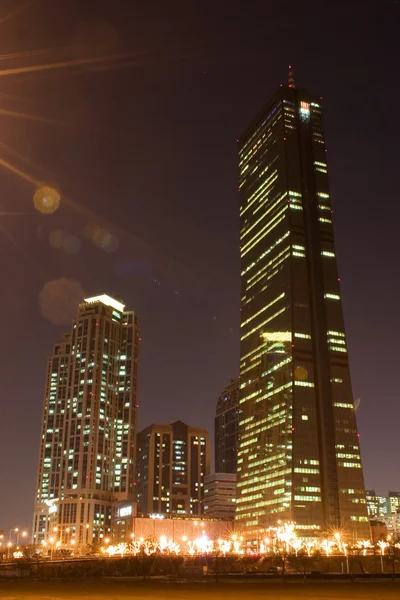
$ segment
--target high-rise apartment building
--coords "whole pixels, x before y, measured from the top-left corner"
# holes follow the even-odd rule
[[[110,532],[115,503],[119,501],[134,501],[135,489],[136,424],[137,403],[136,396],[139,346],[138,320],[134,312],[126,311],[123,303],[106,295],[86,299],[79,307],[70,333],[65,335],[63,341],[55,346],[53,354],[48,360],[38,475],[33,528],[33,541],[40,544],[54,529],[61,543],[72,539],[77,545],[97,543]]]
[[[154,424],[139,432],[137,438],[137,488],[138,512],[145,514],[161,514],[202,515],[204,508],[204,478],[209,472],[210,468],[209,445],[208,432],[204,429],[190,427],[180,421],[171,424],[161,425]]]
[[[341,526],[364,538],[370,537],[363,475],[351,384],[334,239],[321,99],[302,89],[296,89],[291,76],[288,86],[281,86],[239,140],[239,169],[241,278],[240,414],[239,431],[237,520],[252,534],[261,528],[275,525],[278,519],[296,521],[298,535],[315,536],[325,530]]]
[[[239,405],[239,401],[240,379],[235,379],[230,382],[219,397],[217,403],[215,422],[215,442],[214,446],[215,458],[215,473],[236,473],[237,468]]]

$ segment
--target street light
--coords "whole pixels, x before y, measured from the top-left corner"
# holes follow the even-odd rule
[[[11,530],[10,528],[9,537],[9,542],[11,542],[11,536],[13,531],[17,533],[20,530],[17,528],[12,528]]]
[[[16,544],[18,545],[20,536],[24,538],[25,537],[28,535],[27,532],[28,531],[22,531],[22,533],[19,529],[17,532],[17,540]]]
[[[55,539],[54,537],[50,537],[49,539],[50,545],[51,543],[50,556],[51,560],[53,559],[54,545]]]

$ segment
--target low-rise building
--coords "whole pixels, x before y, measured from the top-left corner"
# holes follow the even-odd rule
[[[204,494],[204,511],[207,516],[215,518],[230,519],[234,519],[236,502],[236,486],[237,478],[236,474],[230,473],[214,473],[205,477]]]
[[[234,531],[234,521],[205,518],[197,519],[194,517],[165,516],[160,514],[155,514],[145,517],[137,517],[132,514],[126,514],[130,510],[123,510],[122,506],[115,520],[112,539],[112,543],[116,544],[142,540],[157,542],[162,536],[175,543],[193,541],[204,536],[214,541],[220,539],[230,539]]]

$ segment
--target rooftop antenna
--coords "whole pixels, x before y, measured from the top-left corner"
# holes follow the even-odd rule
[[[294,72],[291,65],[289,65],[288,78],[288,87],[291,88],[295,88]]]

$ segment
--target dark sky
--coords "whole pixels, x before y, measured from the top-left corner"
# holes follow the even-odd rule
[[[0,169],[0,359],[0,528],[31,525],[47,355],[68,326],[55,325],[53,321],[69,323],[76,292],[118,294],[140,315],[142,336],[140,378],[140,426],[179,419],[212,430],[216,398],[230,377],[238,375],[239,333],[239,279],[236,138],[281,82],[286,82],[288,62],[295,64],[297,84],[323,96],[336,239],[355,398],[361,398],[358,415],[366,484],[382,493],[400,487],[399,454],[399,265],[399,66],[398,35],[400,3],[395,1],[185,0],[67,0],[38,0],[16,13],[25,0],[7,0],[0,6],[0,77],[6,69],[93,57],[119,55],[112,61],[9,76],[0,78],[0,159],[9,161],[38,181],[56,182],[62,193],[61,207],[49,217],[33,210],[33,185],[4,169]],[[110,253],[87,239],[98,227],[113,235]],[[2,114],[3,109],[50,119],[49,124]]]

